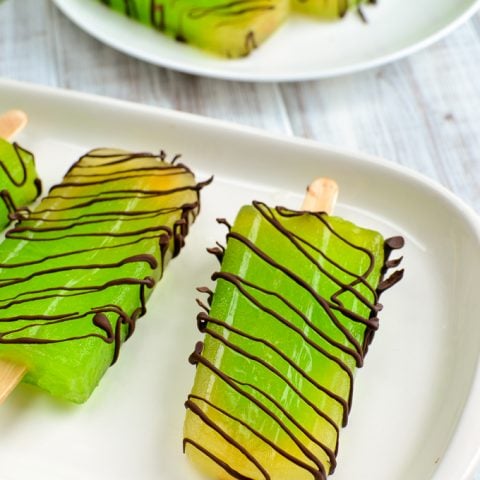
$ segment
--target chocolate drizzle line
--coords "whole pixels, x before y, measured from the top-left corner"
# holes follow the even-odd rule
[[[176,256],[184,244],[190,226],[200,211],[200,190],[212,180],[195,184],[193,174],[185,165],[165,163],[165,154],[131,153],[98,148],[84,155],[69,170],[62,183],[54,186],[36,209],[18,216],[19,222],[6,233],[5,249],[17,250],[16,255],[4,255],[0,267],[0,345],[17,344],[40,345],[96,338],[113,345],[112,364],[118,359],[121,343],[133,334],[137,319],[146,313],[147,291],[152,289],[162,274],[165,263],[170,256]],[[132,292],[138,300],[130,312],[118,304],[92,305],[89,295],[116,287],[133,288]],[[48,332],[52,326],[64,323],[76,322],[87,317],[91,320],[91,330],[81,335],[55,337]],[[29,312],[35,311],[35,302],[48,299],[61,300],[59,307],[48,315],[36,314],[22,315],[20,307]],[[62,285],[61,275],[91,269],[92,276],[81,276],[84,285]],[[137,265],[138,277],[125,277],[122,273],[122,266]],[[73,242],[75,238],[81,239],[86,247],[68,250],[63,241]],[[83,297],[72,304],[83,311],[68,311],[71,297]],[[163,181],[175,186],[161,190],[157,188]],[[22,255],[23,247],[29,252],[37,251],[36,257],[29,253]],[[36,242],[44,247],[31,250]],[[91,198],[86,202],[77,200],[81,198]],[[14,308],[17,313],[13,317],[10,312]],[[132,207],[128,204],[132,198],[135,202]],[[142,275],[146,271],[152,271],[151,275]],[[93,257],[102,261],[88,261]],[[38,251],[49,252],[39,256]]]
[[[20,166],[20,174],[14,173],[11,171],[12,165],[8,166],[5,160],[0,157],[0,169],[5,175],[8,183],[5,185],[0,185],[0,200],[5,206],[8,213],[8,219],[0,219],[0,225],[5,225],[8,221],[17,219],[21,212],[29,211],[25,207],[19,206],[17,207],[14,199],[15,195],[13,188],[20,189],[18,188],[26,187],[29,183],[33,184],[36,190],[36,194],[27,201],[32,202],[39,197],[42,191],[42,185],[40,179],[36,177],[31,178],[28,172],[27,161],[29,160],[34,164],[34,158],[33,154],[16,143],[12,143],[12,147],[15,154],[17,165]]]
[[[208,287],[202,287],[197,290],[208,295],[208,306],[198,299],[197,303],[204,310],[197,315],[197,325],[200,331],[220,344],[233,355],[268,371],[280,381],[333,430],[336,441],[333,451],[296,419],[286,406],[269,392],[268,386],[240,379],[221,370],[203,355],[203,343],[199,341],[189,359],[190,363],[205,367],[231,390],[263,412],[287,435],[305,456],[306,462],[286,450],[265,435],[238,412],[228,411],[208,398],[195,394],[190,394],[185,406],[209,428],[221,436],[261,473],[261,478],[273,478],[267,468],[248,446],[241,442],[234,429],[228,432],[214,418],[225,417],[247,430],[290,462],[310,473],[314,479],[323,480],[335,470],[340,426],[288,377],[266,358],[252,353],[236,342],[241,339],[265,346],[264,351],[282,360],[290,372],[300,376],[308,384],[338,404],[343,411],[342,426],[346,425],[352,402],[354,368],[339,356],[324,348],[319,340],[306,334],[306,329],[297,325],[266,304],[266,297],[281,303],[327,344],[351,358],[357,367],[361,367],[379,323],[377,316],[382,307],[379,301],[380,294],[403,278],[403,270],[396,271],[386,278],[387,271],[398,266],[402,259],[389,259],[391,252],[404,246],[403,237],[394,237],[384,241],[384,260],[378,285],[373,285],[369,279],[372,272],[379,269],[373,252],[355,244],[336,231],[326,214],[295,211],[279,207],[273,209],[260,202],[253,202],[253,206],[262,219],[273,227],[276,233],[288,241],[294,250],[311,264],[326,279],[338,289],[328,298],[323,297],[318,290],[306,282],[287,266],[274,259],[264,250],[236,231],[223,219],[217,220],[228,227],[227,241],[240,243],[262,262],[274,269],[277,275],[285,276],[307,293],[325,313],[322,323],[330,321],[344,340],[341,342],[329,336],[315,317],[310,318],[273,286],[268,288],[228,271],[215,272],[211,280],[226,282],[254,309],[283,325],[291,332],[292,340],[301,341],[344,373],[349,383],[348,396],[344,398],[317,381],[292,359],[273,341],[242,330],[238,322],[234,325],[211,315],[210,310],[214,294]],[[312,244],[280,219],[309,216],[322,224],[338,242],[366,258],[365,270],[361,273],[352,272],[327,255],[320,245]],[[198,439],[186,437],[184,441],[184,451],[187,444],[200,451],[235,479],[251,478],[232,468],[228,458],[221,458],[208,449],[208,442],[199,443]],[[348,309],[340,299],[346,292],[370,313],[364,316]],[[328,457],[328,471],[316,453],[294,432],[301,433]],[[346,326],[349,321],[365,325],[363,341],[359,342]],[[208,250],[222,262],[225,248],[218,245]],[[334,276],[334,271],[340,271],[352,280],[346,283]],[[207,414],[214,410],[218,413],[213,418]]]

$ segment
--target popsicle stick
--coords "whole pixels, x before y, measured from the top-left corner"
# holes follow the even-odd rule
[[[27,371],[26,367],[17,364],[2,360],[0,360],[0,405],[4,401],[20,382]],[[0,116],[0,137],[5,139],[10,140],[26,126],[28,119],[26,113],[20,110],[10,110],[1,115]]]
[[[20,382],[23,377],[27,371],[26,367],[19,365],[6,361],[0,360],[0,404],[4,403],[3,402],[16,387]]]
[[[314,212],[325,212],[330,215],[332,215],[338,195],[338,184],[333,180],[325,177],[321,177],[316,179],[308,186],[306,195],[302,205],[302,210]]]
[[[17,134],[27,125],[28,119],[26,113],[20,110],[10,110],[0,115],[0,137],[9,140],[13,138]]]

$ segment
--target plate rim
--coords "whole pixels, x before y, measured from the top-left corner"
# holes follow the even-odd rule
[[[209,67],[200,67],[169,59],[159,59],[156,55],[150,54],[124,44],[120,45],[103,33],[94,29],[84,22],[72,16],[68,6],[73,0],[53,0],[54,4],[71,22],[94,38],[115,50],[154,65],[183,73],[204,77],[233,81],[266,83],[267,82],[295,82],[326,79],[348,75],[372,69],[400,60],[432,45],[448,35],[465,23],[476,13],[480,10],[480,0],[477,0],[461,14],[438,30],[419,41],[396,51],[369,60],[357,62],[348,66],[326,69],[319,68],[307,73],[303,72],[292,74],[255,74],[255,72],[230,72]]]
[[[394,163],[380,157],[347,149],[324,144],[313,140],[296,137],[287,137],[252,127],[190,113],[135,103],[103,96],[6,79],[0,77],[0,97],[5,96],[9,102],[9,98],[4,92],[9,89],[19,93],[26,93],[40,96],[46,99],[53,98],[65,101],[85,102],[110,108],[157,116],[165,119],[182,121],[195,125],[205,126],[268,140],[303,147],[313,148],[323,153],[332,153],[350,157],[351,161],[380,168],[394,173],[436,194],[448,202],[468,225],[480,245],[480,218],[466,202],[442,185],[426,176],[408,167]],[[472,420],[476,419],[476,424],[480,426],[480,417],[478,413],[478,405],[480,401],[480,349],[477,356],[476,368],[471,381],[470,389],[463,408],[444,455],[440,462],[431,480],[451,478],[451,472],[456,473],[456,457],[462,450],[463,442],[472,436]],[[463,460],[461,476],[457,480],[469,480],[480,465],[480,442],[468,458]]]

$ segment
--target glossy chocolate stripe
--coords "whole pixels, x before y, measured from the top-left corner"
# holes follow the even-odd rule
[[[165,190],[160,191],[158,190],[145,191],[133,190],[124,190],[107,192],[96,195],[73,196],[49,195],[48,199],[60,199],[64,200],[84,198],[93,198],[92,201],[79,204],[65,208],[36,210],[35,213],[58,212],[87,207],[98,203],[109,202],[116,200],[145,199],[147,200],[151,197],[166,196],[176,193],[187,191],[191,191],[198,192],[204,185],[199,188],[197,183],[197,186],[180,187],[175,189]],[[121,194],[122,193],[125,195],[105,198],[97,198],[107,195]],[[138,196],[143,194],[145,197]]]
[[[191,9],[188,14],[189,18],[196,20],[213,14],[213,15],[221,17],[231,17],[240,16],[256,12],[275,10],[275,6],[269,2],[258,5],[259,1],[238,0],[206,8],[200,8],[196,7]],[[241,7],[237,9],[236,7]]]
[[[142,152],[133,153],[123,152],[107,153],[103,154],[95,151],[90,151],[90,152],[80,157],[78,161],[71,167],[68,173],[77,168],[93,168],[107,166],[112,166],[136,160],[150,158],[165,161],[165,156],[161,153],[157,155],[152,153]],[[83,165],[84,162],[89,159],[94,159],[95,161],[90,165]],[[99,160],[104,160],[108,160],[104,163],[97,162]],[[171,168],[171,166],[167,166],[166,168]]]
[[[189,186],[179,187],[171,189],[154,190],[134,189],[127,189],[111,190],[103,192],[99,192],[100,195],[126,194],[129,199],[131,194],[135,199],[137,195],[158,196],[167,196],[179,192],[188,191],[186,190],[194,191],[199,188],[195,185],[187,185]],[[95,182],[73,183],[58,184],[58,187],[54,186],[49,190],[52,191],[58,189],[91,186],[103,184],[109,182],[101,181],[93,181]],[[78,198],[91,198],[93,195],[75,195],[69,196],[53,195],[49,195],[49,198],[62,198],[66,199],[71,198],[75,199]]]
[[[186,170],[176,166],[175,169],[180,171],[172,172],[172,167],[165,167],[162,166],[158,167],[131,168],[123,169],[116,169],[115,175],[122,176],[123,174],[125,179],[134,178],[140,178],[145,176],[142,172],[159,172],[152,175],[154,177],[158,177],[182,175],[189,173],[191,173]],[[80,173],[78,174],[70,173],[69,178],[77,179],[84,178],[88,179],[102,177],[110,176],[110,173]],[[112,178],[120,178],[114,176]],[[130,173],[133,175],[128,175]]]
[[[64,182],[61,184],[53,186],[50,190],[50,192],[60,189],[75,187],[84,187],[118,182],[127,180],[143,178],[158,178],[163,179],[167,177],[183,175],[188,175],[188,172],[181,171],[179,172],[170,172],[162,174],[150,174],[152,173],[123,176],[115,176],[109,175],[110,178],[100,180],[98,179],[90,181]],[[97,175],[96,179],[100,176],[108,176],[106,175]],[[90,176],[82,176],[82,178],[88,177],[90,180]],[[73,176],[69,176],[70,179]]]
[[[149,210],[132,212],[118,211],[107,211],[99,213],[89,213],[73,217],[55,218],[44,218],[35,216],[35,214],[30,213],[27,218],[22,219],[23,223],[39,221],[49,223],[70,222],[86,218],[105,217],[102,221],[111,221],[118,220],[119,217],[136,217],[134,218],[126,218],[121,221],[134,221],[140,219],[153,218],[160,215],[165,215],[184,210],[184,206],[178,207],[171,207],[154,210]],[[192,208],[196,208],[197,204],[191,204]]]
[[[74,287],[58,286],[46,288],[39,290],[33,290],[21,293],[12,298],[0,299],[0,303],[9,302],[3,305],[0,305],[0,310],[4,310],[16,305],[51,298],[71,297],[78,296],[90,293],[94,291],[97,292],[116,286],[137,285],[146,285],[152,288],[155,282],[149,276],[143,279],[129,278],[128,277],[109,281],[101,285],[92,285],[80,287]],[[48,292],[58,292],[47,295],[36,297],[31,296],[40,293],[46,293]],[[76,292],[78,293],[66,294],[57,293],[61,291],[72,292]],[[29,295],[30,297],[23,300],[19,300],[21,297]]]
[[[155,257],[149,254],[140,254],[123,259],[120,261],[108,264],[71,265],[67,267],[60,267],[39,271],[21,278],[0,278],[0,289],[10,285],[17,285],[21,283],[27,282],[32,279],[43,275],[47,275],[64,272],[68,268],[69,271],[74,270],[108,269],[116,269],[130,263],[147,263],[152,270],[158,267],[158,263]]]
[[[171,229],[163,226],[156,226],[134,231],[121,233],[105,232],[94,232],[82,234],[72,234],[56,237],[39,238],[17,235],[17,233],[22,233],[22,227],[17,227],[10,230],[5,234],[6,238],[26,240],[39,242],[59,240],[62,240],[70,238],[95,237],[109,237],[114,238],[134,236],[145,233],[158,232],[163,232],[166,234],[171,235]]]
[[[118,222],[118,218],[104,218],[102,219],[98,219],[79,222],[74,222],[66,225],[45,227],[23,226],[15,227],[9,231],[13,233],[32,232],[38,233],[64,231],[86,226],[95,225],[114,222]],[[166,215],[169,215],[173,212],[169,211],[167,212],[162,212],[141,216],[143,215],[135,215],[136,218],[127,218],[122,220],[122,223],[134,222],[140,220],[150,219]],[[72,222],[72,220],[67,218],[61,220],[49,219],[48,222],[53,223],[60,221],[63,222]],[[31,215],[24,223],[32,220]],[[176,209],[177,212],[180,209]]]
[[[111,183],[121,181],[125,181],[148,178],[154,178],[162,180],[166,177],[172,177],[186,175],[190,173],[184,171],[174,172],[152,173],[147,171],[147,173],[141,173],[128,170],[127,171],[117,172],[118,176],[113,176],[105,174],[87,175],[69,175],[69,179],[73,179],[75,181],[56,188],[62,188],[72,186],[87,186],[93,184]],[[100,177],[111,177],[89,183],[88,180],[97,179]],[[131,175],[120,175],[120,173],[128,173],[131,172]],[[86,180],[79,180],[84,179]]]
[[[169,243],[169,238],[166,234],[162,240],[162,236],[155,235],[153,236],[149,236],[141,237],[133,241],[126,243],[103,247],[96,247],[66,252],[61,254],[57,254],[44,257],[37,260],[33,260],[29,262],[15,263],[10,264],[0,263],[0,269],[17,268],[28,266],[36,265],[50,260],[54,260],[59,258],[71,256],[79,254],[91,252],[95,252],[101,250],[107,250],[119,248],[136,244],[147,240],[158,239],[162,243]]]
[[[241,474],[219,458],[211,453],[208,449],[196,442],[190,439],[183,439],[183,449],[185,453],[186,444],[189,444],[200,451],[218,465],[230,475],[234,478],[238,480],[256,480],[249,477],[247,477]],[[270,480],[268,475],[265,479]],[[186,404],[187,407],[189,404]]]
[[[11,317],[0,317],[0,323],[5,323],[21,321],[31,321],[33,320],[41,322],[52,322],[59,319],[77,319],[81,317],[77,311],[73,313],[62,314],[54,315],[43,315],[39,314],[31,315],[18,315]],[[1,332],[0,335],[8,335],[12,333],[11,331],[9,332]]]
[[[17,210],[15,203],[9,191],[7,190],[3,190],[1,191],[0,192],[0,197],[2,200],[6,208],[7,212],[9,212],[9,214],[14,214]]]

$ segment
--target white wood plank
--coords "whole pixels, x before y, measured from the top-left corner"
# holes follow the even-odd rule
[[[50,12],[45,1],[37,1],[25,0],[21,2],[9,1],[0,4],[0,75],[8,77],[26,80],[32,80],[42,83],[53,85],[57,83],[57,67],[54,47],[48,31],[51,27]]]

